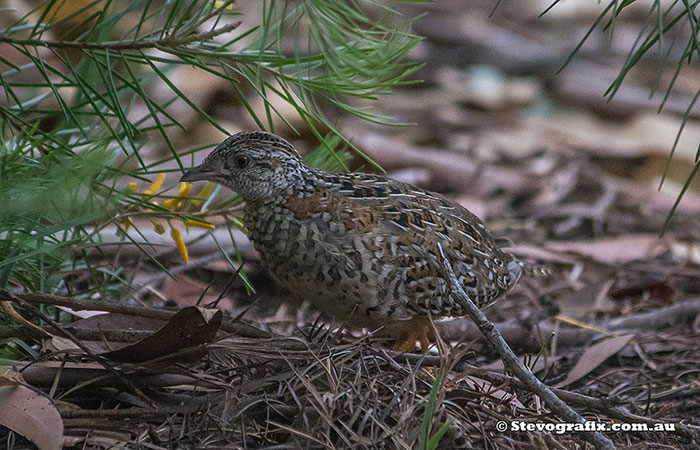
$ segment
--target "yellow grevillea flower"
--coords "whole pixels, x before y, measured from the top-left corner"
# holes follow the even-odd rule
[[[181,182],[178,193],[178,198],[172,198],[167,200],[162,203],[162,206],[167,209],[178,209],[181,205],[184,199],[183,197],[187,197],[192,189],[192,183]]]
[[[192,183],[182,182],[181,181],[178,192],[178,196],[183,197],[184,197],[188,196],[191,191],[192,187]]]
[[[188,252],[185,244],[182,238],[180,230],[175,228],[171,228],[171,236],[174,241],[181,256],[186,264],[188,263]]]
[[[192,210],[188,205],[198,206],[201,200],[206,199],[210,194],[215,186],[209,182],[198,194],[195,199],[191,199],[189,203],[185,203],[192,190],[192,183],[181,182],[178,191],[177,196],[163,201],[161,206],[166,209],[173,211],[180,210]],[[174,227],[170,224],[171,232],[170,234],[183,260],[187,264],[189,260],[187,247],[182,237],[181,231]],[[140,194],[144,197],[152,196],[158,193],[165,179],[165,173],[160,173],[154,182],[145,190]],[[212,230],[216,228],[213,224],[201,219],[179,219],[188,227],[194,227]],[[156,233],[162,234],[166,231],[164,225],[155,221],[154,218],[149,218],[152,224]],[[129,183],[126,188],[131,192],[138,192],[138,183]],[[122,221],[125,230],[133,225],[130,218],[126,217]],[[152,204],[159,204],[153,200],[148,200]],[[146,211],[153,211],[147,208]]]
[[[197,195],[195,200],[194,198],[191,202],[193,206],[198,206],[202,200],[206,199],[211,193],[212,192],[214,188],[214,184],[210,182],[209,181],[201,190]]]
[[[211,224],[211,223],[194,219],[187,219],[182,222],[187,226],[202,228],[213,230],[216,228],[215,225]]]
[[[123,231],[126,232],[129,228],[129,227],[133,225],[131,218],[127,217],[121,221],[123,228],[124,226]]]
[[[225,1],[217,0],[214,2],[214,6],[215,8],[219,8],[223,6]],[[233,8],[233,3],[229,4],[228,4],[225,9],[230,10],[234,9]]]
[[[162,172],[152,184],[152,185],[142,193],[145,195],[152,195],[156,193],[160,188],[162,184],[165,179],[165,173]]]
[[[182,200],[177,198],[172,198],[167,200],[163,201],[162,206],[163,207],[167,209],[175,209],[181,205]]]

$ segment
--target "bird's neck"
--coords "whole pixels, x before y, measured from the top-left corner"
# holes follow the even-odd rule
[[[256,217],[259,219],[270,214],[275,208],[284,206],[290,197],[302,197],[310,195],[317,191],[319,188],[323,188],[323,176],[324,172],[306,167],[305,170],[286,175],[272,191],[264,195],[248,198],[246,198],[245,213],[247,217]]]

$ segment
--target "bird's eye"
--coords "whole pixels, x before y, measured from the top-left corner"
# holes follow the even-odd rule
[[[240,155],[235,157],[234,162],[235,166],[240,169],[244,168],[249,164],[249,160],[248,156]]]

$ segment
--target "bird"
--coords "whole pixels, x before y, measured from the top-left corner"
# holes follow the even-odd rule
[[[298,297],[309,300],[317,310],[352,327],[378,330],[396,338],[394,351],[413,352],[418,341],[422,352],[428,351],[433,319],[467,315],[463,301],[452,291],[439,248],[443,249],[462,289],[478,307],[485,308],[509,291],[522,275],[524,265],[503,248],[502,240],[493,238],[480,219],[458,203],[442,195],[382,175],[363,173],[331,173],[307,166],[293,146],[281,137],[263,131],[244,131],[230,136],[207,156],[202,163],[185,172],[180,181],[192,182],[205,180],[225,186],[238,193],[245,201],[243,222],[249,238],[275,280]]]

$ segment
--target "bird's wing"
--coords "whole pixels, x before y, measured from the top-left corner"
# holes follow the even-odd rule
[[[364,174],[336,175],[333,215],[341,220],[354,235],[369,236],[366,242],[377,255],[381,266],[377,270],[387,273],[387,285],[395,286],[393,295],[414,303],[417,310],[437,315],[464,315],[464,311],[451,294],[438,248],[439,242],[451,264],[461,285],[474,302],[482,306],[489,304],[513,285],[520,273],[511,255],[500,250],[479,219],[459,204],[441,195],[423,190],[417,187],[380,176]]]

